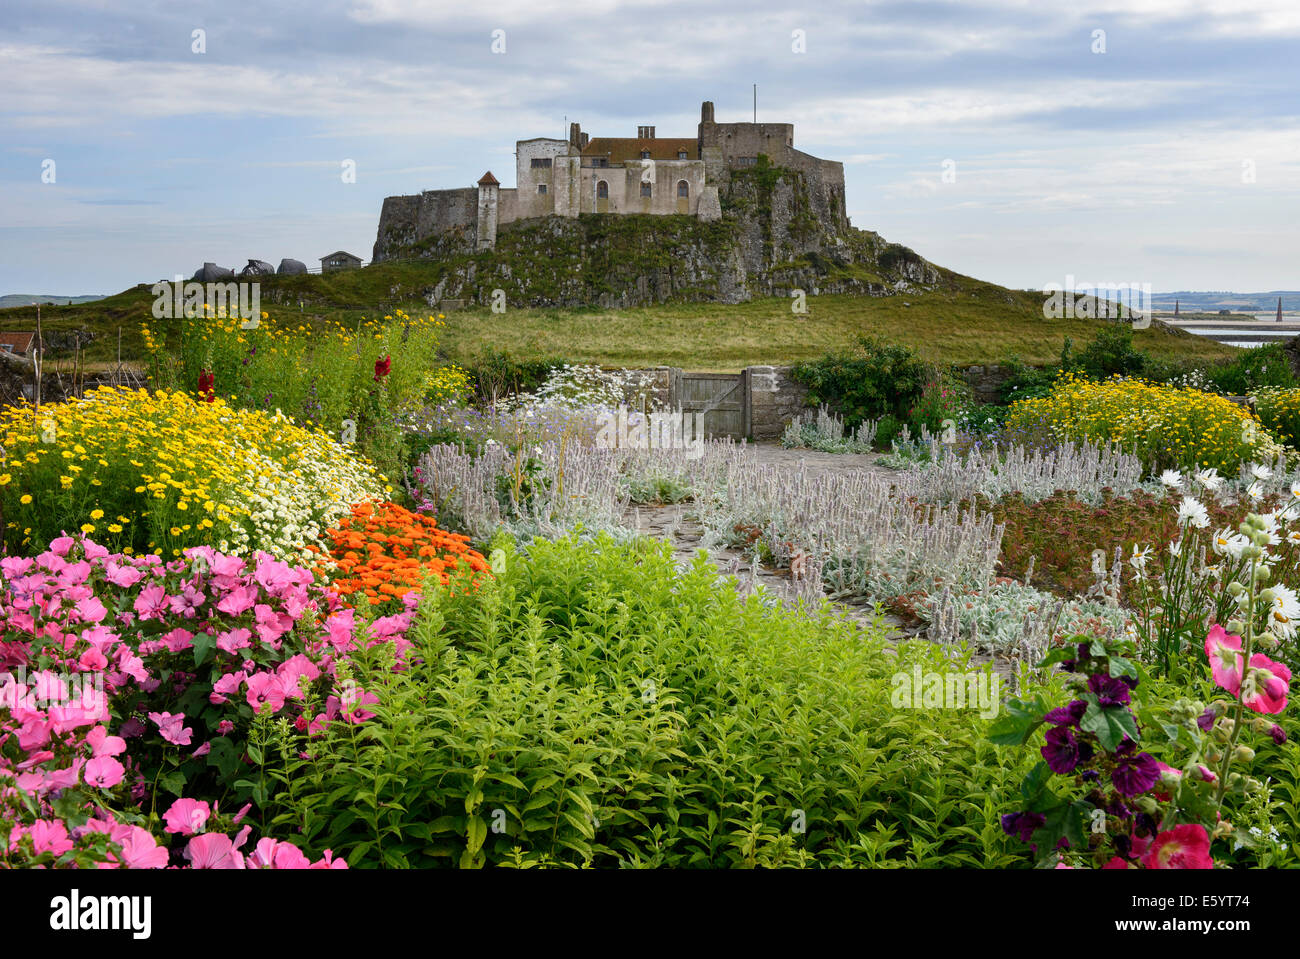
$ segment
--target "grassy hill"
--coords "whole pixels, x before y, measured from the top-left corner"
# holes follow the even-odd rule
[[[884,296],[808,296],[808,314],[792,315],[790,300],[768,297],[738,304],[676,302],[628,309],[570,308],[511,309],[499,315],[482,306],[447,314],[445,347],[450,358],[466,362],[490,348],[505,350],[518,360],[552,358],[630,367],[669,365],[700,371],[733,371],[752,364],[782,364],[807,359],[850,344],[857,333],[877,333],[913,346],[934,361],[959,364],[996,363],[1015,353],[1028,363],[1046,365],[1058,359],[1066,335],[1078,346],[1090,340],[1100,324],[1094,321],[1043,318],[1041,293],[1010,290],[942,270],[943,282],[937,289]],[[427,261],[403,261],[323,275],[262,277],[262,307],[276,319],[299,318],[308,325],[327,319],[348,323],[402,309],[414,315],[431,311],[424,298],[436,265]],[[142,359],[141,324],[147,321],[164,332],[171,323],[151,319],[152,293],[145,284],[91,303],[41,309],[47,341],[65,349],[79,329],[93,334],[84,356],[92,364],[114,360],[120,328],[124,360]],[[1234,355],[1234,349],[1185,332],[1154,327],[1134,334],[1134,346],[1166,359],[1206,364]],[[0,330],[30,330],[35,328],[35,307],[0,309]]]

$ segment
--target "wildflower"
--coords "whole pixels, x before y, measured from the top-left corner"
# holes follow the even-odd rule
[[[1178,509],[1178,519],[1180,524],[1188,524],[1198,529],[1205,529],[1209,524],[1209,515],[1206,507],[1193,497],[1185,495]]]
[[[374,370],[374,378],[375,382],[380,382],[384,377],[388,375],[391,369],[391,356],[387,355],[382,358],[375,361]]]
[[[1220,488],[1223,482],[1223,478],[1219,476],[1216,468],[1211,467],[1206,469],[1199,470],[1194,473],[1194,477],[1195,482],[1210,492],[1215,492]]]
[[[1265,465],[1256,463],[1249,466],[1249,474],[1257,480],[1264,481],[1271,479],[1273,476],[1273,471]]]
[[[1241,687],[1243,667],[1240,636],[1228,634],[1221,626],[1216,624],[1211,629],[1205,641],[1205,651],[1211,666],[1213,681],[1235,698]]]
[[[1180,471],[1170,469],[1166,469],[1161,474],[1159,480],[1161,484],[1171,489],[1181,489],[1183,482],[1183,477]]]
[[[1160,776],[1160,765],[1154,758],[1145,752],[1132,755],[1137,746],[1132,740],[1126,739],[1116,750],[1117,763],[1111,774],[1112,781],[1119,793],[1126,796],[1139,795],[1153,788]]]

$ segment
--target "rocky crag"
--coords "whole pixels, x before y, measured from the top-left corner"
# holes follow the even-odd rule
[[[454,229],[421,235],[423,227],[411,217],[387,215],[381,219],[374,255],[376,262],[413,259],[427,260],[437,268],[423,296],[432,306],[450,301],[490,305],[495,290],[502,290],[509,304],[542,307],[598,306],[618,309],[669,301],[711,301],[735,303],[761,296],[787,296],[800,289],[811,295],[843,293],[883,295],[941,285],[949,275],[902,245],[888,243],[876,233],[853,228],[810,173],[772,165],[762,156],[754,167],[720,171],[721,219],[712,222],[687,216],[585,214],[576,218],[548,217],[515,221],[499,228],[495,249],[476,251],[472,230]]]

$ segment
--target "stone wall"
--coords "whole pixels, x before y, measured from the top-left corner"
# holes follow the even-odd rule
[[[478,212],[478,191],[476,187],[428,191],[414,195],[386,197],[383,203],[377,239],[373,249],[372,260],[378,263],[398,247],[414,243],[428,236],[458,229],[473,232]]]
[[[1013,373],[1009,368],[997,365],[975,366],[962,368],[959,372],[971,389],[975,403],[989,404],[998,402],[998,396],[1001,386],[1013,377]]]
[[[756,366],[747,368],[746,372],[749,382],[751,436],[756,440],[766,440],[779,439],[792,419],[806,410],[807,387],[793,379],[790,367]]]

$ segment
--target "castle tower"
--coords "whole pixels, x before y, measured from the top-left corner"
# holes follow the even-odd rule
[[[493,249],[495,245],[498,221],[499,191],[499,182],[489,170],[478,182],[477,233],[477,250]]]

